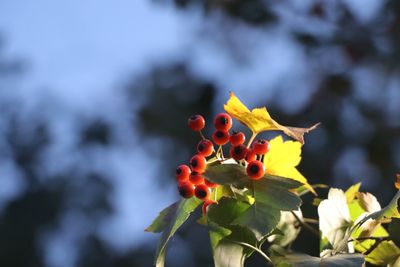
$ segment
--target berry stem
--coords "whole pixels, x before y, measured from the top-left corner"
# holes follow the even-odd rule
[[[253,132],[251,137],[248,142],[247,147],[248,148],[250,148],[251,145],[255,138],[256,138],[257,135],[258,134]]]
[[[200,129],[199,133],[203,141],[204,140],[206,139],[204,135]]]
[[[222,147],[220,144],[219,148],[222,160],[225,160]]]

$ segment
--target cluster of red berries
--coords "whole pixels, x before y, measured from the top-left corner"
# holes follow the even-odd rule
[[[260,139],[253,143],[251,147],[243,145],[247,137],[241,132],[233,132],[230,135],[229,131],[232,127],[232,117],[225,113],[219,113],[214,120],[214,125],[216,129],[212,136],[212,141],[204,138],[201,131],[205,126],[205,119],[200,115],[195,115],[189,118],[188,125],[193,131],[200,132],[203,139],[197,144],[197,154],[191,158],[189,165],[180,165],[176,170],[176,176],[178,184],[178,190],[181,196],[185,198],[190,198],[194,196],[204,201],[203,208],[203,213],[205,213],[207,206],[216,202],[210,199],[212,189],[217,187],[218,185],[207,180],[202,175],[206,168],[207,162],[206,158],[214,154],[219,157],[214,148],[214,144],[220,146],[230,143],[231,146],[229,152],[231,158],[245,165],[247,164],[246,171],[250,179],[257,180],[264,176],[265,172],[264,164],[260,160],[264,154],[268,153],[269,147],[269,142],[263,139]]]

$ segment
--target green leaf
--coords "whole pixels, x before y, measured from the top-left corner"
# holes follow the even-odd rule
[[[249,208],[250,204],[231,198],[224,197],[220,199],[217,205],[211,205],[207,213],[207,216],[209,220],[210,232],[210,236],[213,250],[215,248],[219,241],[225,238],[225,240],[248,243],[252,245],[256,245],[256,239],[254,235],[251,231],[246,228],[235,225],[231,225],[233,221]],[[248,248],[245,248],[245,254],[250,254],[253,250],[249,251]],[[215,227],[216,224],[219,227]]]
[[[144,230],[148,232],[158,233],[163,231],[168,225],[174,215],[177,208],[179,204],[179,202],[175,202],[160,212],[156,219],[152,222],[153,223]]]
[[[254,204],[252,205],[233,222],[233,224],[238,224],[247,227],[252,230],[258,239],[261,239],[275,228],[280,219],[281,211],[297,210],[302,203],[300,198],[295,194],[287,190],[297,188],[300,184],[299,182],[289,179],[266,175],[262,179],[255,181],[248,181],[245,186],[252,189],[255,200]]]
[[[210,206],[207,213],[208,218],[212,221],[224,227],[230,226],[232,222],[251,206],[249,204],[232,198],[222,197],[218,202],[218,204]]]
[[[245,183],[248,179],[246,172],[244,167],[236,163],[232,164],[222,164],[216,163],[207,166],[205,173],[203,175],[204,177],[212,182],[217,183],[223,185],[239,185]]]
[[[157,247],[155,259],[155,263],[156,267],[163,267],[165,263],[165,259],[166,247],[168,242],[182,224],[187,220],[190,215],[201,202],[201,201],[195,198],[188,199],[184,199],[179,202],[175,203],[160,213],[159,217],[153,223],[149,228],[157,230],[164,229],[160,239]],[[170,221],[166,224],[166,218]]]
[[[211,221],[210,220],[208,226],[210,230],[209,231],[211,247],[213,254],[215,254],[215,250],[220,241],[232,233],[232,231],[231,230],[224,227],[222,227],[215,223]]]
[[[221,241],[216,248],[214,254],[214,261],[215,267],[243,267],[244,265],[245,256],[243,247],[241,245],[237,244],[227,241]]]
[[[345,193],[348,204],[349,203],[355,198],[357,191],[358,193],[361,185],[361,182],[358,183],[353,185],[347,189]]]

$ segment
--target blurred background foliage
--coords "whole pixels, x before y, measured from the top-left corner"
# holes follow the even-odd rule
[[[316,122],[323,122],[319,128],[306,136],[302,162],[299,168],[311,183],[323,183],[344,189],[361,180],[364,190],[372,192],[384,206],[395,193],[394,178],[400,167],[400,5],[397,0],[378,1],[319,1],[213,0],[157,0],[146,3],[150,11],[168,10],[168,16],[193,16],[197,27],[191,28],[196,38],[187,51],[177,51],[158,60],[152,60],[138,71],[126,64],[117,83],[109,86],[109,93],[98,101],[97,96],[105,92],[96,88],[85,94],[78,90],[73,91],[74,81],[54,93],[49,89],[37,89],[28,76],[36,69],[28,54],[21,57],[10,51],[12,32],[0,36],[0,52],[0,266],[12,266],[151,267],[157,237],[142,232],[145,227],[167,203],[178,199],[174,186],[173,170],[193,154],[198,137],[187,129],[186,120],[190,115],[200,113],[210,122],[213,115],[222,111],[230,89],[250,106],[267,106],[274,118],[286,125],[309,126]],[[205,229],[196,224],[194,217],[178,234],[171,243],[167,261],[167,266],[212,266],[212,258]],[[318,241],[303,230],[293,248],[314,255],[318,255]],[[304,213],[309,217],[317,215],[315,207],[306,204]],[[255,256],[245,266],[261,266],[263,261]],[[146,25],[141,25],[135,36],[140,39],[147,33]],[[163,35],[158,29],[160,23],[154,14],[155,34]],[[80,103],[93,102],[94,109],[81,108]],[[130,34],[130,25],[124,25],[123,34]],[[185,32],[180,32],[179,38],[185,43]],[[209,124],[205,134],[210,135],[212,130]],[[178,36],[164,36],[165,41]],[[324,197],[327,192],[321,191],[319,197]],[[111,55],[118,48],[110,48]],[[67,22],[76,18],[66,17]],[[312,202],[311,196],[305,202]]]

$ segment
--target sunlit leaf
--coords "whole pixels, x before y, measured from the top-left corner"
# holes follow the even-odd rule
[[[376,212],[372,213],[365,218],[359,223],[363,223],[366,221],[370,219],[377,220],[395,218],[400,218],[399,207],[400,190],[398,192],[386,207]]]
[[[268,242],[276,244],[280,246],[285,247],[292,243],[297,237],[302,228],[297,225],[297,223],[298,223],[296,218],[292,213],[287,211],[283,211],[282,213],[281,211],[281,217],[276,229],[278,229],[280,233],[278,234],[272,235],[268,238]],[[303,216],[301,211],[300,209],[292,212],[296,213],[297,217],[301,219],[303,218]]]
[[[214,253],[214,261],[215,267],[243,267],[244,265],[245,258],[244,249],[241,245],[227,241],[221,241],[217,246]]]
[[[148,229],[153,230],[159,231],[163,228],[163,231],[157,247],[155,261],[155,267],[163,267],[165,263],[165,259],[166,247],[168,242],[182,224],[187,220],[189,216],[201,202],[201,201],[195,198],[185,199],[168,207],[167,209],[163,210]]]
[[[358,183],[353,185],[347,189],[345,193],[348,204],[349,203],[355,198],[357,191],[358,193],[361,185],[361,182]]]
[[[391,265],[395,267],[394,263],[397,261],[400,256],[400,249],[395,245],[393,241],[383,241],[366,257],[367,261],[373,264],[383,266],[387,265]]]
[[[275,175],[292,179],[298,181],[306,186],[306,188],[314,194],[316,194],[314,189],[309,185],[307,180],[296,168],[301,160],[301,145],[299,142],[291,141],[284,141],[282,136],[278,136],[269,141],[269,145],[270,149],[266,155],[265,155],[263,163],[264,163],[266,170],[267,174]]]
[[[352,222],[347,204],[347,200],[345,195],[343,191],[335,188],[331,188],[328,195],[328,199],[322,201],[318,207],[319,221],[319,227],[322,234],[322,239],[326,238],[334,249],[341,242],[348,232],[352,224]],[[350,248],[346,247],[344,252],[348,252]],[[321,247],[321,251],[326,248],[327,247]]]
[[[304,134],[316,128],[320,124],[316,124],[308,128],[303,128],[287,126],[284,126],[273,120],[265,107],[260,108],[256,108],[250,111],[231,91],[230,98],[224,106],[226,112],[239,121],[252,130],[253,133],[259,133],[265,131],[275,130],[282,131],[287,135],[297,140],[302,144],[304,144]]]

